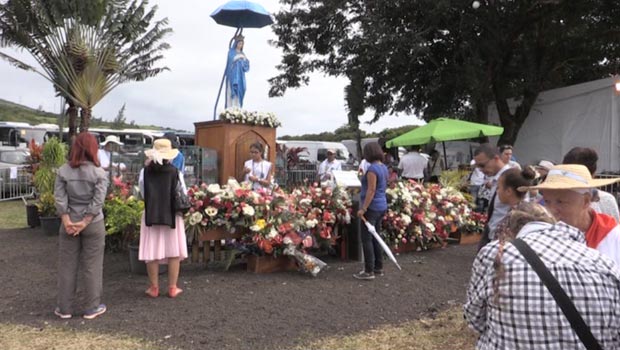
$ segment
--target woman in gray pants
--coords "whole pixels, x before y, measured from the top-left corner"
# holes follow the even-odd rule
[[[100,303],[102,289],[103,259],[106,233],[103,218],[102,209],[108,185],[107,173],[101,168],[97,157],[98,143],[92,134],[84,132],[78,135],[72,144],[69,161],[58,170],[54,191],[57,213],[63,218],[59,234],[58,283],[57,307],[54,311],[55,315],[62,319],[71,318],[73,313],[73,303],[77,286],[78,267],[82,269],[84,279],[85,297],[86,302],[83,317],[92,320],[106,311],[106,306]]]

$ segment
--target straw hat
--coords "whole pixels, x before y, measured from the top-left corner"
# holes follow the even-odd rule
[[[546,178],[545,181],[535,186],[522,186],[517,189],[522,192],[535,189],[542,190],[546,189],[551,190],[555,189],[560,190],[566,189],[570,190],[587,189],[603,186],[620,181],[620,178],[608,179],[593,179],[588,169],[584,165],[569,164],[555,165],[550,169]]]
[[[115,135],[108,135],[105,140],[101,143],[100,144],[101,146],[105,146],[106,144],[110,142],[114,143],[118,145],[123,145],[122,141],[121,143],[119,137]]]
[[[156,139],[153,144],[153,148],[145,151],[145,155],[150,158],[156,163],[161,164],[163,160],[170,160],[175,158],[179,153],[179,149],[173,149],[170,139]]]

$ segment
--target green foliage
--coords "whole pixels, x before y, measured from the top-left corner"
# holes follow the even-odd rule
[[[34,176],[34,184],[40,196],[36,205],[41,216],[54,216],[56,212],[55,206],[54,187],[57,169],[66,161],[67,151],[66,145],[61,142],[54,136],[44,144],[41,154],[41,160],[37,171]]]
[[[38,193],[42,194],[45,193],[53,193],[55,180],[56,175],[54,169],[47,167],[40,167],[35,174],[33,181]]]
[[[0,99],[0,121],[11,121],[28,123],[32,125],[43,124],[57,124],[58,115],[50,112],[40,112],[34,109],[8,101]],[[93,117],[91,119],[91,127],[111,128],[112,122],[103,121],[102,118]],[[160,126],[150,125],[136,125],[132,124],[132,128],[155,129],[167,129]]]
[[[335,130],[334,132],[324,132],[317,134],[305,134],[298,136],[293,136],[285,135],[278,138],[282,140],[298,140],[321,141],[339,142],[343,140],[351,139],[356,140],[356,132],[352,126],[344,125]],[[417,127],[416,125],[407,125],[396,128],[387,128],[378,133],[368,133],[362,130],[361,133],[361,138],[365,138],[382,137],[388,140],[398,136]]]
[[[53,137],[44,144],[41,154],[41,160],[37,171],[34,177],[34,184],[39,194],[43,195],[49,193],[53,193],[56,174],[57,169],[66,161],[67,151],[66,145],[62,143],[55,137]]]
[[[158,74],[168,68],[155,66],[163,57],[160,53],[170,47],[162,39],[171,32],[167,19],[153,20],[157,7],[147,8],[149,2],[122,0],[55,1],[41,0],[28,1],[12,0],[0,4],[0,42],[28,50],[41,67],[42,71],[13,57],[0,52],[0,57],[19,68],[35,72],[49,80],[60,94],[69,100],[69,104],[82,108],[80,130],[88,130],[92,108],[114,88],[119,84],[128,81],[141,81]],[[70,113],[70,125],[74,125],[75,113]]]
[[[127,105],[123,104],[116,117],[113,121],[111,127],[113,129],[122,129],[126,126],[126,122],[125,111],[126,106]]]
[[[53,192],[43,192],[40,196],[36,204],[40,217],[52,217],[56,215],[55,198]]]
[[[442,187],[451,187],[459,190],[463,192],[467,192],[467,179],[469,175],[469,171],[463,170],[443,170],[440,175],[439,182]]]
[[[478,9],[472,9],[471,1],[453,0],[402,0],[380,1],[342,0],[281,0],[283,10],[275,15],[276,23],[272,26],[277,38],[272,44],[283,51],[278,75],[270,79],[270,96],[281,96],[289,89],[308,84],[310,72],[321,72],[331,76],[350,78],[345,99],[356,104],[348,105],[350,117],[359,114],[359,107],[374,109],[376,121],[387,113],[405,112],[420,115],[429,120],[441,116],[459,117],[481,122],[487,122],[487,105],[495,101],[505,131],[500,142],[513,144],[521,127],[540,91],[604,77],[617,72],[620,62],[620,42],[617,31],[609,28],[620,28],[620,8],[615,1],[600,0],[550,1],[526,0],[518,1],[506,0],[484,1]],[[521,97],[516,108],[508,108],[508,98]]]
[[[134,243],[138,243],[139,239],[140,226],[142,213],[144,209],[144,202],[132,196],[126,199],[116,196],[106,199],[104,204],[105,222],[106,230],[108,235],[116,235],[120,237],[124,245]]]
[[[58,138],[52,136],[43,146],[40,166],[52,169],[57,169],[65,163],[67,156],[67,148],[65,144],[61,142]]]

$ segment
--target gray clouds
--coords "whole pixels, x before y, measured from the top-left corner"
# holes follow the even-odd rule
[[[174,32],[166,39],[173,47],[164,53],[163,65],[169,66],[170,70],[143,82],[131,82],[119,86],[94,108],[94,115],[109,120],[113,119],[122,105],[126,104],[126,118],[140,124],[152,124],[179,129],[193,130],[193,122],[212,120],[215,100],[225,65],[228,43],[236,29],[218,25],[209,16],[223,1],[186,0],[182,1],[152,0],[150,4],[159,6],[157,18],[167,17]],[[268,45],[268,40],[275,38],[273,32],[267,27],[260,29],[245,29],[245,52],[250,62],[250,70],[247,74],[247,89],[244,105],[245,109],[274,112],[282,122],[282,127],[278,129],[277,135],[294,135],[331,131],[347,122],[343,91],[347,81],[341,78],[325,77],[319,74],[312,75],[310,85],[296,90],[289,90],[282,98],[268,98],[269,85],[267,80],[277,74],[275,67],[280,59],[280,51]],[[60,99],[54,97],[54,89],[48,81],[36,74],[19,70],[4,61],[0,61],[0,98],[37,108],[41,105],[44,110],[58,112]],[[418,123],[417,118],[410,116],[394,117],[386,116],[372,126],[362,125],[365,131],[379,131],[385,128]],[[4,52],[16,55],[27,62],[35,63],[28,53],[2,48]],[[276,12],[280,5],[277,0],[259,1],[270,12]],[[372,116],[368,112],[362,120],[370,120]],[[223,100],[221,96],[218,111],[223,109]]]

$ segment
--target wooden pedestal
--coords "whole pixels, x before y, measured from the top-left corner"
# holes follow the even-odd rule
[[[243,174],[243,163],[250,158],[249,148],[252,143],[259,142],[265,146],[265,152],[263,158],[273,163],[275,162],[276,154],[276,129],[262,126],[254,126],[242,124],[232,124],[227,121],[219,121],[199,122],[195,123],[195,143],[199,146],[215,149],[218,154],[218,168],[220,185],[227,183],[229,177],[233,177],[238,180],[242,180]]]
[[[208,263],[211,254],[211,249],[213,249],[213,261],[222,261],[222,240],[233,239],[242,239],[242,232],[230,233],[223,227],[219,227],[201,233],[197,241],[194,240],[192,247],[192,262],[200,262],[200,248],[199,242],[203,242],[202,247],[202,252],[203,258],[201,262]]]
[[[247,271],[257,273],[268,273],[284,271],[293,271],[298,269],[293,259],[288,256],[284,256],[282,255],[277,257],[269,256],[262,256],[248,255],[247,258]]]

